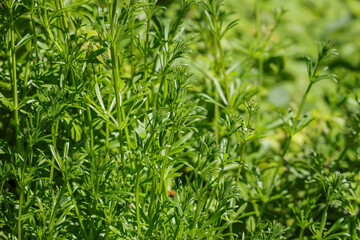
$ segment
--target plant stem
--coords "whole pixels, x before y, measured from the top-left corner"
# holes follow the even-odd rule
[[[108,240],[109,233],[112,219],[112,215],[114,208],[114,200],[109,200],[111,201],[110,203],[110,207],[109,211],[110,217],[106,216],[106,230],[104,238],[104,240]]]
[[[303,109],[305,101],[309,92],[310,92],[310,90],[313,84],[313,82],[310,82],[303,96],[297,112],[297,114],[295,118],[295,122],[294,127],[296,127],[297,121],[298,121]]]
[[[55,121],[52,125],[51,131],[52,137],[52,144],[55,150],[55,152],[58,156],[57,144],[57,140],[58,122],[60,121],[56,120]],[[52,163],[50,171],[50,182],[52,182],[53,181],[54,171],[55,158],[53,155],[52,159]]]
[[[89,142],[90,148],[90,158],[92,162],[93,160],[94,166],[95,167],[96,167],[96,163],[94,161],[94,133],[92,123],[91,111],[89,106],[87,105],[86,109],[87,115],[87,122],[89,130],[90,144]]]
[[[299,240],[303,240],[303,236],[305,228],[301,227],[300,233],[299,236]]]
[[[147,67],[148,61],[147,63],[148,59],[149,43],[150,26],[150,22],[151,16],[147,16],[146,27],[145,45],[144,60],[144,66],[145,76],[145,80],[147,80],[148,76],[148,65]],[[146,100],[145,105],[145,110],[148,111],[150,103],[153,101],[153,96],[154,92],[152,84],[151,87],[150,85],[151,91],[150,98]]]
[[[150,201],[149,212],[148,217],[149,215],[149,221],[151,221],[154,213],[155,196],[156,192],[157,178],[156,171],[152,171],[152,179],[151,190]]]
[[[10,61],[13,92],[13,99],[14,112],[16,136],[16,142],[17,152],[19,152],[22,150],[21,146],[20,125],[19,115],[18,102],[18,96],[17,77],[16,62],[15,41],[15,28],[14,24],[15,24],[13,17],[13,9],[12,6],[9,10],[10,19],[9,23],[10,27],[9,26],[10,35],[9,33],[10,39],[10,55],[11,59]]]
[[[34,16],[35,1],[32,1],[30,13],[30,17],[31,21],[30,22],[32,30],[33,38],[33,42],[35,53],[35,57],[33,59],[35,65],[39,59],[38,49],[37,44],[37,34],[35,21]]]
[[[123,142],[123,132],[121,127],[122,120],[121,101],[120,84],[120,80],[119,59],[117,55],[118,51],[117,43],[114,38],[116,34],[115,32],[116,30],[114,25],[115,21],[114,17],[116,17],[112,14],[115,14],[115,9],[117,5],[117,0],[114,0],[111,5],[110,10],[110,21],[111,41],[110,46],[112,65],[112,78],[113,86],[115,91],[116,105],[117,118],[119,131],[119,138],[120,148],[121,160],[124,165],[125,165],[124,157]]]
[[[85,228],[83,224],[82,218],[78,207],[77,204],[76,199],[74,198],[72,190],[70,184],[68,180],[66,180],[66,182],[67,188],[69,193],[75,209],[75,212],[79,220],[80,226],[83,233],[85,237],[85,239],[88,239],[87,234]],[[68,176],[64,177],[66,179],[67,177]]]
[[[301,114],[305,102],[308,94],[313,84],[311,80],[304,94],[303,95],[298,111],[294,120],[294,124],[291,130],[290,131],[289,135],[286,140],[283,152],[279,161],[276,167],[276,169],[271,179],[267,192],[266,196],[266,200],[269,200],[271,194],[274,187],[274,184],[276,176],[277,176],[281,166],[283,166],[283,164],[284,158],[287,152],[293,136],[292,131],[297,128],[297,123]],[[262,213],[264,211],[265,205],[263,205]]]
[[[137,168],[136,182],[135,191],[136,209],[137,227],[137,232],[138,238],[136,239],[141,239],[141,230],[140,213],[139,195],[139,190],[140,172],[140,166],[137,166],[138,170]]]
[[[237,185],[239,182],[241,173],[242,165],[244,162],[244,158],[243,160],[245,148],[246,142],[245,140],[241,146],[241,148],[240,152],[241,150],[240,157],[240,162],[237,174],[236,181]]]
[[[15,155],[15,162],[19,159],[19,155],[22,151],[22,143],[20,133],[20,124],[18,104],[18,99],[17,76],[16,63],[15,40],[15,22],[13,18],[13,4],[9,8],[9,13],[10,19],[9,24],[10,52],[10,68],[12,81],[13,95],[13,105],[14,109],[15,127],[16,148]],[[24,195],[23,191],[24,189],[23,183],[24,177],[24,171],[26,162],[24,162],[22,166],[23,170],[20,177],[21,179],[19,184],[20,186],[19,211],[18,209],[18,240],[21,240],[22,236],[22,224],[21,220],[22,216],[23,201]]]
[[[242,166],[242,165],[244,162],[244,153],[246,144],[246,140],[245,142],[244,140],[241,146],[240,153],[240,159],[239,166],[236,179],[236,183],[238,186],[240,179],[241,172]],[[232,199],[231,205],[232,209],[235,205],[235,199]],[[232,224],[232,222],[229,227],[229,230],[231,234],[233,233]],[[234,239],[232,234],[230,237],[231,240],[233,240]],[[231,216],[231,221],[233,221],[233,216]]]
[[[109,121],[106,121],[105,138],[105,158],[107,163],[110,159],[109,154],[109,150],[110,130],[110,126]],[[112,88],[110,84],[109,90],[107,106],[107,112],[110,112],[110,110],[112,99]]]
[[[257,40],[257,44],[259,44],[260,50],[260,55],[258,59],[258,97],[257,101],[259,106],[261,106],[263,83],[263,79],[264,71],[263,66],[264,60],[262,56],[262,52],[264,47],[262,41],[261,19],[261,0],[256,0],[255,7],[256,26]],[[261,111],[257,111],[257,119],[260,120],[261,115]]]
[[[228,103],[229,107],[230,105],[230,95],[226,70],[224,56],[224,54],[221,43],[221,30],[219,26],[218,19],[217,15],[215,14],[215,25],[216,37],[215,35],[217,45],[218,47],[220,62],[222,74],[224,82],[226,95]]]

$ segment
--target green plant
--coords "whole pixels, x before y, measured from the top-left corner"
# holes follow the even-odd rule
[[[243,1],[240,9],[234,0],[169,1],[153,0],[97,0],[85,2],[50,0],[14,1],[2,0],[0,7],[0,46],[0,239],[292,239],[356,239],[360,237],[358,216],[360,199],[359,174],[359,76],[346,58],[340,60],[346,63],[334,64],[339,58],[330,41],[319,41],[317,60],[306,56],[308,84],[303,95],[296,95],[278,107],[267,97],[280,86],[282,93],[297,92],[298,85],[303,86],[303,59],[298,57],[312,47],[294,39],[297,33],[289,30],[290,19],[295,16],[294,8],[287,6],[288,14],[283,10],[272,11],[276,7],[268,1]],[[303,37],[304,41],[321,39],[314,31]],[[337,85],[327,85],[324,91],[323,79],[339,80]],[[292,1],[301,10],[311,8],[302,1]],[[343,53],[348,41],[343,40],[335,45]],[[328,16],[318,2],[313,11]],[[283,114],[288,106],[297,110]],[[351,30],[357,24],[350,19]],[[325,67],[325,62],[338,78]],[[354,14],[349,8],[345,13]],[[326,60],[336,56],[332,62]]]

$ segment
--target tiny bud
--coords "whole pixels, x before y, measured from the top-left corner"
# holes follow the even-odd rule
[[[170,198],[174,198],[175,194],[176,194],[175,191],[171,190],[168,191],[168,195]]]

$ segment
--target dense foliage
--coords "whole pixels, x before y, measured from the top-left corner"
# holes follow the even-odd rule
[[[0,5],[0,200],[0,239],[286,239],[360,239],[359,205],[360,201],[360,108],[359,53],[360,3],[354,0],[294,0],[290,1],[260,0],[178,0],[1,0]]]

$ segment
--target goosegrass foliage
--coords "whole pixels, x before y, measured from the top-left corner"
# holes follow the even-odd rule
[[[337,53],[330,41],[318,42],[318,56],[301,58],[301,64],[307,66],[308,84],[301,95],[297,95],[289,111],[280,108],[276,111],[266,100],[268,78],[284,78],[282,62],[285,57],[279,49],[286,46],[273,40],[273,35],[281,29],[286,11],[278,9],[272,16],[272,25],[263,22],[262,0],[254,1],[255,34],[250,44],[243,42],[233,51],[241,53],[238,58],[232,54],[231,36],[241,23],[234,14],[229,13],[223,0],[143,1],[18,1],[4,0],[0,3],[2,36],[0,41],[1,95],[0,234],[3,239],[358,239],[360,235],[358,215],[360,198],[358,141],[360,129],[358,75],[346,69],[340,69],[338,78],[325,67]],[[324,117],[318,108],[313,118],[305,110],[309,96],[320,80],[340,80],[335,90],[317,98],[326,104],[336,118]]]

